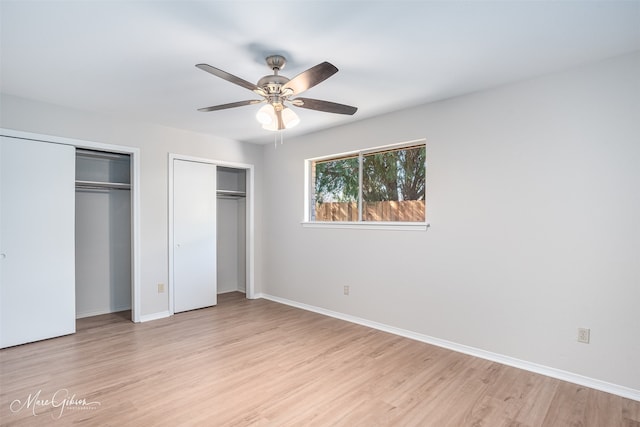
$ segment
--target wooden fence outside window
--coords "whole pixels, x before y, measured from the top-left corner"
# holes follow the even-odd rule
[[[363,221],[404,222],[425,222],[425,200],[412,200],[410,201],[397,201],[363,202]],[[358,221],[358,202],[326,202],[324,203],[316,203],[315,210],[315,221]]]

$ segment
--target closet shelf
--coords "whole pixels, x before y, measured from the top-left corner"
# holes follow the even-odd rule
[[[238,198],[242,198],[246,197],[246,193],[242,191],[226,190],[219,190],[221,189],[217,190],[217,195],[223,197]]]
[[[75,183],[77,188],[94,188],[117,189],[130,189],[131,185],[128,183],[124,183],[106,182],[96,181],[76,180]]]
[[[84,149],[77,148],[76,153],[78,157],[91,158],[112,160],[116,160],[129,161],[130,157],[128,154],[116,153],[100,151]]]

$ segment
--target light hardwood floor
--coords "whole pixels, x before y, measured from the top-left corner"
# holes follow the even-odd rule
[[[133,324],[120,313],[79,320],[77,334],[0,350],[0,425],[66,426],[71,425],[102,426],[470,426],[640,426],[640,403],[558,380],[454,352],[354,324],[264,300],[246,300],[241,293],[219,295],[219,306],[197,310],[142,324]]]

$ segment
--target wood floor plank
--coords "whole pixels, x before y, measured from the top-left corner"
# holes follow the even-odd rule
[[[357,325],[264,300],[246,300],[241,293],[219,295],[219,306],[184,313],[140,325],[128,321],[130,313],[117,313],[78,320],[76,334],[0,350],[0,424],[4,426],[202,426],[521,426],[640,426],[640,403]],[[75,404],[60,406],[61,397],[74,395]],[[58,404],[46,403],[58,392]]]
[[[623,399],[622,404],[622,417],[631,421],[640,422],[640,405],[637,404],[637,402],[627,399]]]
[[[587,403],[585,411],[585,426],[591,426],[596,427],[610,425],[622,425],[623,421],[622,414],[622,399],[607,393],[601,393],[589,388],[587,395]]]
[[[510,367],[504,366],[491,385],[487,390],[478,416],[470,420],[474,422],[484,421],[488,426],[505,422],[509,425],[542,425],[557,386],[557,381],[546,377],[541,377],[535,374]]]

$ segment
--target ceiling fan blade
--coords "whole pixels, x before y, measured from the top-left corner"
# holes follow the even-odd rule
[[[247,101],[242,101],[231,103],[214,106],[203,108],[198,109],[198,111],[203,112],[207,112],[220,110],[255,104],[264,102],[264,100],[245,100]]]
[[[350,106],[342,104],[326,101],[314,99],[306,98],[297,98],[289,101],[293,104],[298,107],[315,110],[332,113],[352,115],[357,111],[357,107]]]
[[[283,90],[289,89],[292,90],[294,95],[305,91],[327,79],[338,71],[336,67],[328,62],[323,62],[301,73],[293,78],[283,86]]]
[[[223,79],[240,86],[253,91],[261,95],[266,95],[263,89],[256,85],[236,76],[207,64],[197,64],[196,67],[200,69]]]

